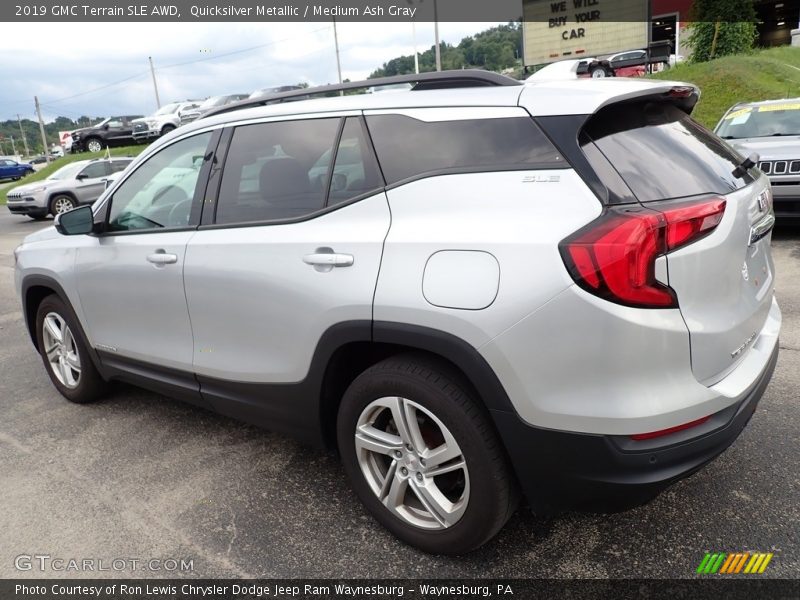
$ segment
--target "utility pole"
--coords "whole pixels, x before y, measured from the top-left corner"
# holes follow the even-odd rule
[[[435,51],[436,71],[442,71],[441,57],[439,36],[438,19],[438,9],[437,0],[434,0],[434,20],[435,42]]]
[[[340,59],[340,54],[338,42],[338,37],[335,17],[332,17],[335,46],[335,50],[337,66],[337,69],[339,84],[342,84],[342,77]],[[343,96],[343,91],[340,90],[340,96]]]
[[[41,114],[40,105],[38,100],[38,96],[35,96],[35,105],[38,117],[40,132],[44,150],[44,154],[48,165],[51,161],[50,156],[48,149],[43,120]]]
[[[13,136],[13,134],[10,138],[12,146],[12,154],[15,155],[17,154],[15,143]]]
[[[22,127],[20,116],[21,115],[17,114],[20,132],[25,150],[26,156],[30,156],[26,138],[24,131]]]
[[[154,68],[152,57],[148,57],[151,73],[156,99],[157,104],[157,108],[160,110],[161,106],[157,84]]]
[[[415,73],[419,75],[419,60],[417,46],[417,42],[415,21],[412,20],[412,34],[414,49],[414,55]]]

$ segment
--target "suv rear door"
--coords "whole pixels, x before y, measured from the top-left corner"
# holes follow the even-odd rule
[[[291,384],[307,379],[316,348],[324,344],[325,336],[342,323],[355,326],[369,339],[373,296],[390,215],[382,181],[360,117],[356,112],[336,115],[238,125],[226,131],[229,142],[225,163],[212,172],[201,226],[187,248],[184,279],[194,339],[194,368],[204,393],[219,411],[258,423],[278,419],[292,430],[292,419],[300,419],[296,430],[307,430],[309,420],[297,403],[303,400],[286,396],[266,396],[258,384]],[[338,148],[346,148],[347,164],[340,164]],[[361,162],[354,166],[355,145]],[[271,390],[292,388],[278,385]]]
[[[641,203],[656,210],[682,202],[690,203],[716,197],[726,201],[722,221],[708,236],[668,254],[666,258],[669,285],[677,294],[679,307],[690,333],[692,365],[696,378],[707,385],[719,381],[747,354],[766,320],[772,304],[774,281],[774,270],[770,249],[770,230],[774,221],[768,179],[757,171],[736,176],[733,172],[743,159],[721,140],[695,122],[684,112],[670,103],[645,100],[615,104],[602,109],[590,119],[582,134],[584,149],[598,172],[597,161],[605,157]]]

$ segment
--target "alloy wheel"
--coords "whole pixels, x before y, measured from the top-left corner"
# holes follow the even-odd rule
[[[456,524],[463,515],[468,505],[470,490],[469,474],[465,458],[452,433],[433,413],[411,400],[400,397],[383,397],[372,402],[363,410],[358,420],[354,440],[359,467],[369,486],[387,509],[406,523],[428,530],[446,529]]]
[[[87,143],[87,149],[91,152],[100,152],[103,148],[103,147],[99,140],[93,139]]]
[[[44,348],[48,363],[53,373],[60,383],[68,388],[73,389],[79,385],[81,373],[81,363],[75,338],[65,320],[57,312],[50,312],[45,317],[42,325]]]
[[[63,196],[58,198],[54,202],[54,210],[56,214],[60,214],[71,211],[74,207],[73,202],[68,198]]]

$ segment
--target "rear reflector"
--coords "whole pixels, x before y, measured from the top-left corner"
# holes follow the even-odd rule
[[[631,435],[630,438],[637,441],[647,440],[668,435],[694,427],[702,424],[706,422],[710,419],[710,415],[702,418],[680,425],[665,429],[647,433],[637,434]]]
[[[698,201],[651,203],[644,207],[639,205],[608,209],[597,219],[560,243],[559,248],[568,271],[577,284],[590,293],[616,303],[639,308],[674,308],[678,306],[677,297],[673,289],[655,278],[655,263],[657,258],[699,239],[711,232],[721,221],[727,202],[723,199],[715,198]]]

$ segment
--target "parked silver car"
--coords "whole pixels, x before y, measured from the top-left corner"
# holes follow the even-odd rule
[[[776,364],[781,315],[775,299],[770,237],[773,218],[766,175],[742,165],[740,156],[689,117],[699,94],[693,86],[662,81],[590,79],[527,84],[491,73],[469,70],[404,76],[290,92],[221,108],[152,144],[94,206],[59,215],[55,227],[30,235],[16,251],[16,285],[31,338],[56,389],[74,403],[101,397],[107,381],[123,380],[326,447],[337,447],[356,494],[379,522],[408,544],[435,553],[462,553],[482,545],[502,527],[517,506],[521,491],[534,511],[544,514],[602,498],[639,503],[711,461],[735,440],[755,411]],[[408,92],[337,96],[337,91],[407,81],[415,84]],[[334,96],[284,103],[295,93]]]
[[[108,184],[112,180],[132,162],[133,158],[114,158],[110,159],[95,159],[72,162],[55,171],[43,181],[17,186],[7,193],[7,207],[11,213],[26,215],[37,220],[45,219],[49,214],[55,215],[66,212],[80,205],[93,203],[102,193]]]
[[[800,221],[800,98],[737,104],[728,110],[715,128],[716,133],[731,144],[741,154],[746,157],[754,153],[759,155],[758,167],[768,176],[771,182],[775,205],[774,209],[776,217],[781,221]]]

